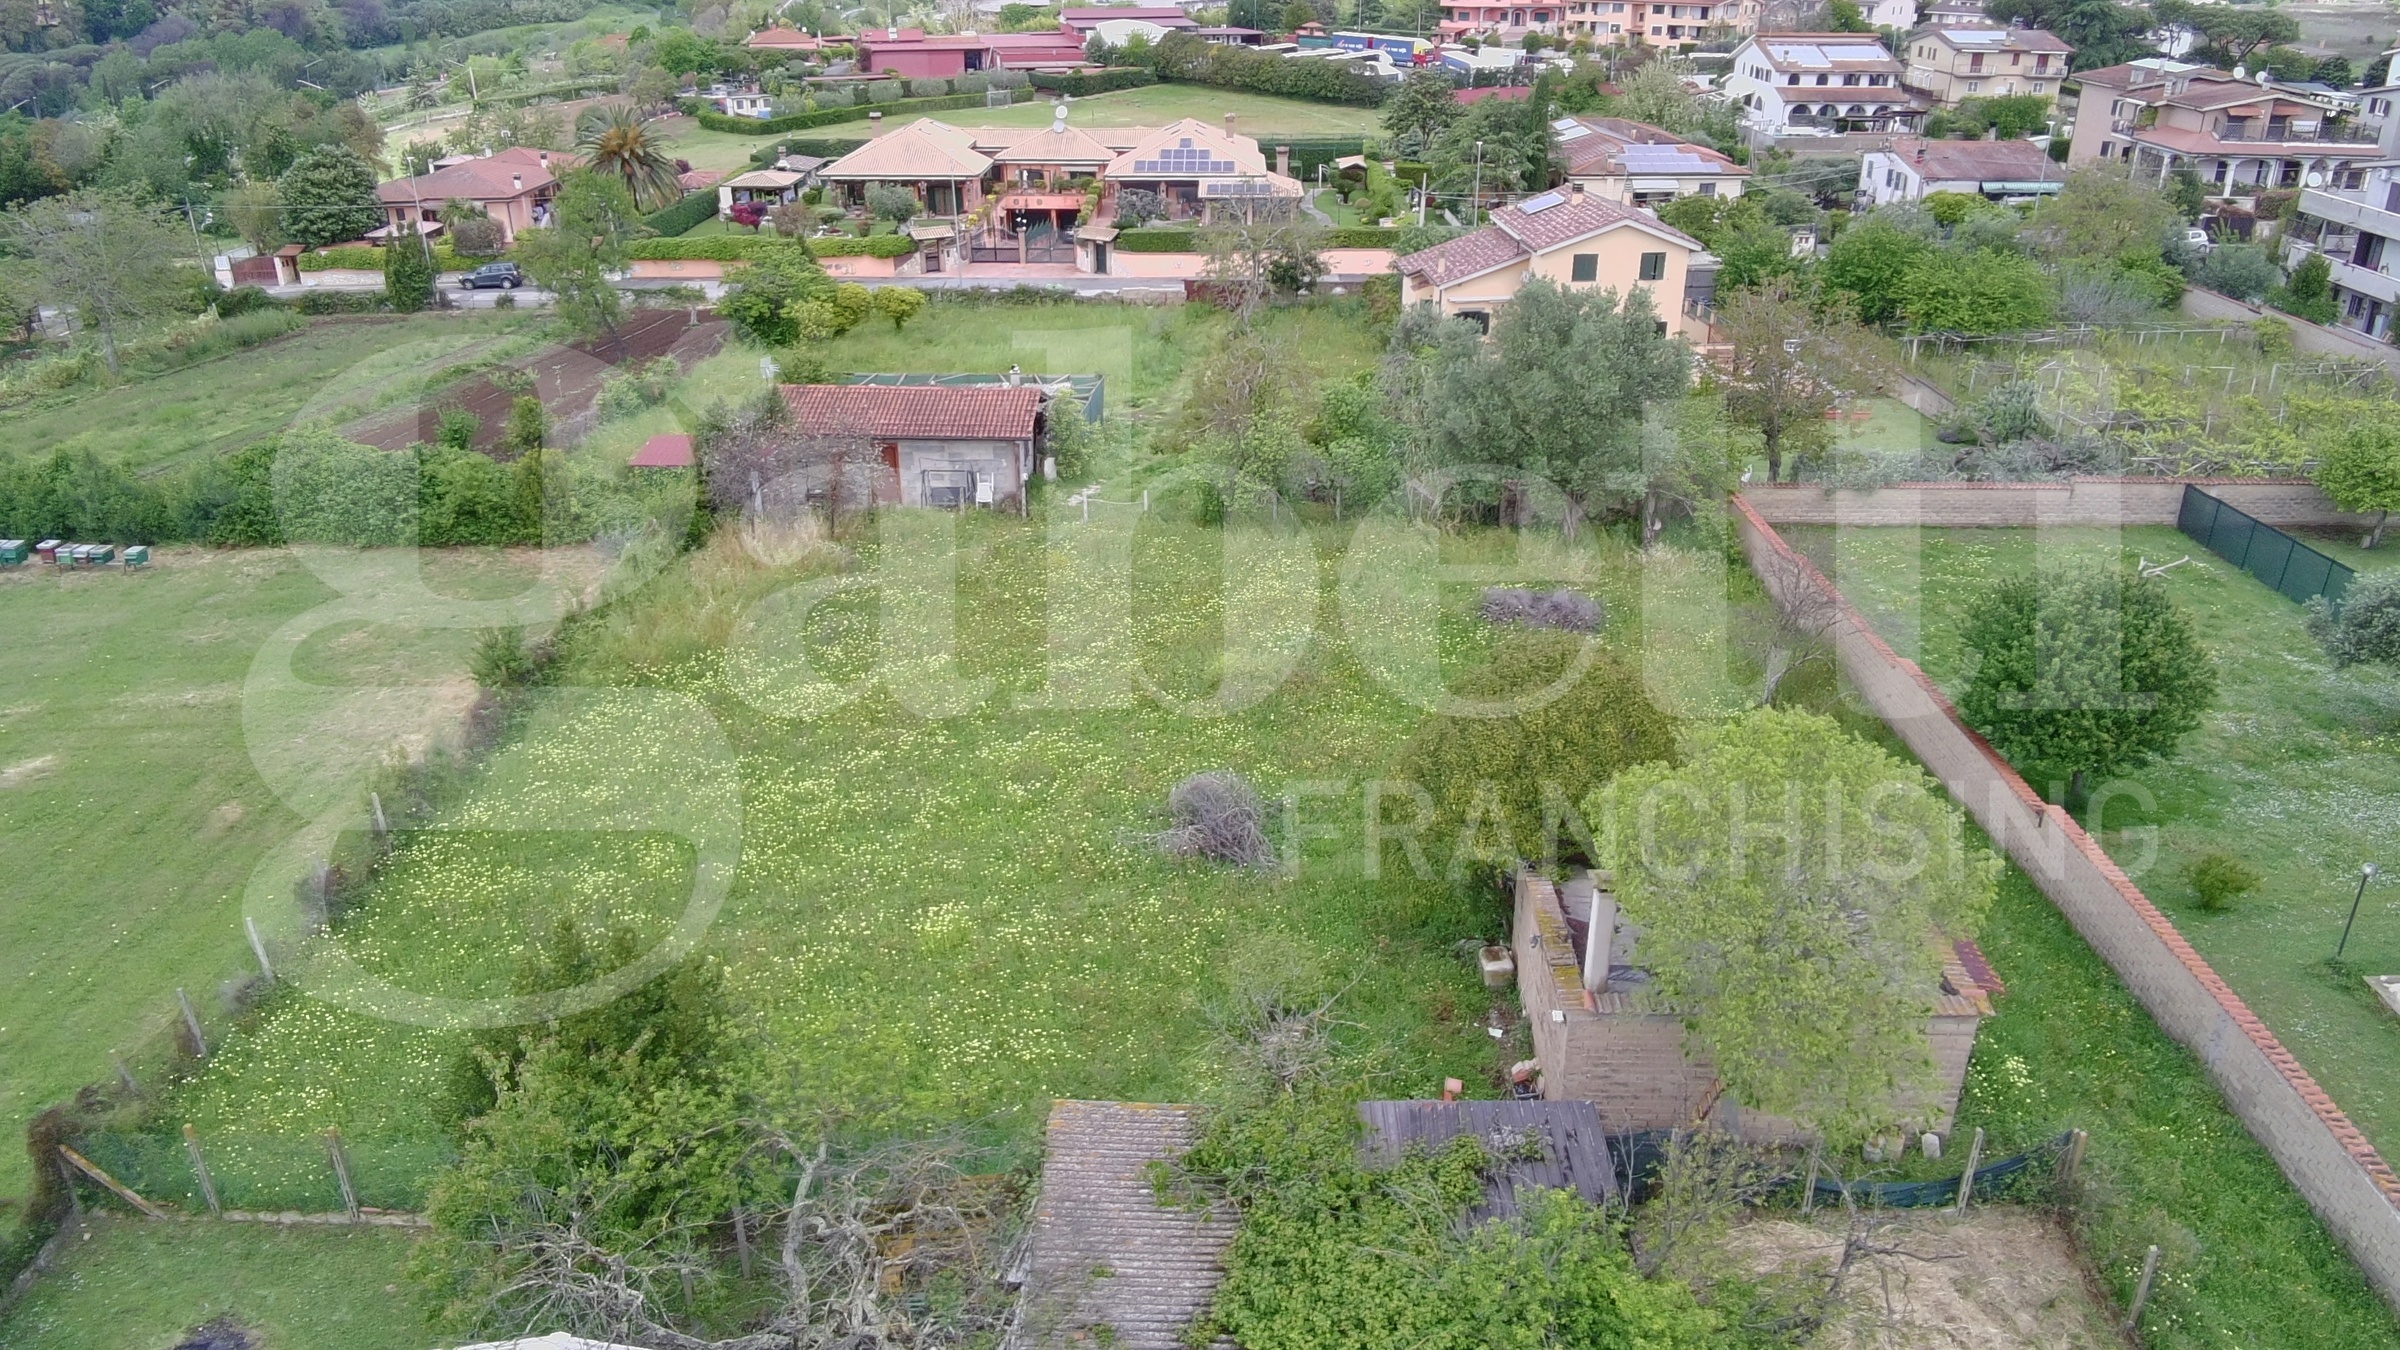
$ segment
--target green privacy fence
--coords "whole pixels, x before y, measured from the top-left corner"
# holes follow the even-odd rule
[[[224,1210],[336,1213],[346,1208],[326,1137],[321,1134],[242,1134],[200,1136],[200,1152]],[[207,1214],[209,1206],[184,1135],[142,1131],[97,1131],[85,1134],[74,1146],[92,1163],[147,1200],[192,1214]],[[456,1159],[456,1151],[444,1141],[344,1136],[342,1145],[359,1205],[370,1209],[421,1211],[433,1179]]]
[[[2178,529],[2295,602],[2303,603],[2320,596],[2337,603],[2354,578],[2356,572],[2281,530],[2267,524],[2191,484],[2186,484],[2179,510]]]

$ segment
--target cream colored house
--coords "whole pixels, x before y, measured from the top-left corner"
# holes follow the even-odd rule
[[[1646,290],[1669,335],[1681,336],[1701,325],[1685,313],[1685,289],[1693,258],[1706,256],[1698,242],[1642,211],[1578,191],[1571,185],[1495,211],[1491,225],[1442,244],[1396,259],[1393,266],[1401,275],[1403,306],[1432,302],[1445,314],[1487,325],[1530,276],[1581,289]]]
[[[1654,206],[1682,196],[1739,197],[1751,171],[1714,149],[1684,141],[1656,126],[1614,117],[1584,115],[1556,118],[1551,127],[1571,183],[1599,199],[1638,206]]]
[[[1914,33],[1905,42],[1903,84],[1941,105],[1953,107],[1965,99],[2027,95],[2056,98],[2074,48],[2045,30],[1980,26],[1936,26]]]

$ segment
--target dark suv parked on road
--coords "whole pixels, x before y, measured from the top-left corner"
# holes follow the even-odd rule
[[[513,289],[525,284],[525,278],[517,264],[503,261],[482,265],[466,273],[460,280],[460,286],[465,289],[499,288]]]

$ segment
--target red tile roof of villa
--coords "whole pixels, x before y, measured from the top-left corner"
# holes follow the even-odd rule
[[[1699,252],[1703,246],[1695,239],[1663,223],[1646,212],[1588,195],[1556,191],[1493,211],[1491,225],[1461,237],[1394,260],[1394,269],[1443,286],[1620,226],[1632,227]],[[1554,204],[1527,211],[1546,197],[1559,198]]]
[[[853,385],[783,385],[780,392],[801,430],[891,439],[1027,439],[1033,436],[1043,397],[1040,389],[1031,387],[867,386]]]
[[[391,180],[377,185],[378,199],[386,203],[407,204],[419,201],[437,203],[453,198],[471,200],[496,200],[510,198],[554,182],[553,169],[563,170],[581,165],[581,157],[567,152],[521,147],[512,147],[484,157],[458,162],[417,177]]]

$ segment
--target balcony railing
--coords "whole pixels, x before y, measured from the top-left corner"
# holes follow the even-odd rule
[[[2313,124],[2308,127],[2290,126],[2279,129],[2268,127],[2222,127],[2208,134],[2218,141],[2231,144],[2288,144],[2369,145],[2377,143],[2377,135],[2372,131],[2354,126]]]

